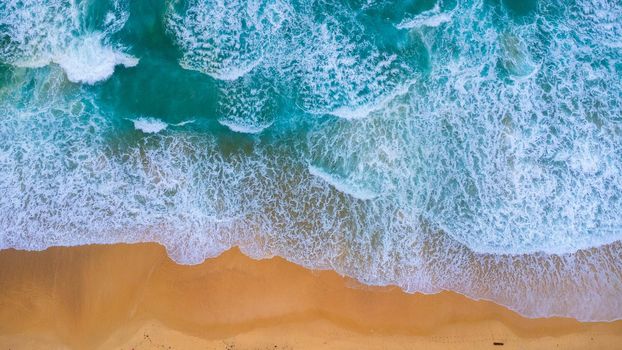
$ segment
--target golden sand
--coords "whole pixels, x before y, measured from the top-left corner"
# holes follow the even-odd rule
[[[564,318],[527,319],[491,302],[474,301],[455,293],[445,292],[435,295],[408,294],[395,287],[366,287],[330,271],[311,271],[279,258],[252,260],[235,249],[195,266],[178,265],[169,259],[164,248],[156,244],[106,245],[54,248],[39,252],[0,250],[0,349],[349,349],[622,349],[622,321],[607,323],[583,323]]]

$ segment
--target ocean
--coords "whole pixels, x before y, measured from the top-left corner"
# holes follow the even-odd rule
[[[492,300],[529,317],[566,316],[584,320],[622,319],[622,3],[617,0],[466,0],[462,1],[390,0],[0,0],[0,248],[39,250],[52,246],[131,242],[160,242],[178,263],[197,263],[237,245],[254,259],[277,255],[312,269],[331,269],[370,285],[396,285],[409,292],[434,293],[449,289],[476,299]]]

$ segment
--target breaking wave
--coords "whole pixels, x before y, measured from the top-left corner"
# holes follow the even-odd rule
[[[15,0],[3,0],[0,4],[0,36],[3,42],[0,48],[0,62],[22,67],[36,68],[55,63],[62,67],[71,82],[92,84],[109,78],[117,65],[132,67],[138,65],[138,59],[124,52],[122,48],[116,47],[108,42],[110,35],[121,29],[128,18],[128,14],[119,0],[109,1],[106,16],[95,23],[90,23],[84,18],[87,14],[84,3],[67,0],[42,1],[38,0],[19,1]]]

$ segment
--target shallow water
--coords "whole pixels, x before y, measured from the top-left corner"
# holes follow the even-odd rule
[[[237,244],[252,257],[279,255],[308,267],[334,269],[369,284],[396,284],[409,291],[430,293],[448,288],[475,298],[491,299],[529,316],[565,315],[584,320],[622,319],[622,63],[622,6],[616,0],[544,1],[210,1],[206,0],[80,1],[0,1],[0,227],[0,248],[42,249],[54,245],[149,241],[162,242],[178,262],[195,263]]]

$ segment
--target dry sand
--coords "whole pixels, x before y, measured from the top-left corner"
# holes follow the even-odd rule
[[[0,250],[0,349],[274,349],[608,349],[622,349],[622,321],[610,323],[582,323],[569,319],[527,319],[491,302],[475,301],[448,291],[435,295],[408,294],[395,287],[366,287],[330,271],[311,271],[279,258],[255,261],[234,249],[196,266],[178,265],[169,259],[163,247],[156,244],[106,245],[54,248],[39,252]]]

